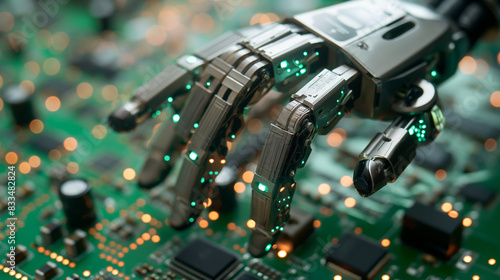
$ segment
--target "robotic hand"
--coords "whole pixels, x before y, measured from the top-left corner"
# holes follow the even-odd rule
[[[304,166],[311,151],[311,142],[316,134],[326,134],[347,114],[352,112],[361,117],[393,121],[385,131],[376,135],[362,153],[354,171],[354,186],[361,196],[368,196],[398,178],[415,156],[417,147],[431,142],[444,127],[445,121],[435,85],[453,75],[459,61],[481,35],[497,22],[489,1],[450,0],[429,1],[428,7],[404,2],[360,0],[339,4],[286,19],[281,23],[250,27],[223,35],[208,46],[190,55],[183,56],[153,79],[137,90],[133,98],[109,116],[109,125],[117,131],[130,131],[149,117],[156,117],[163,108],[169,107],[172,112],[151,143],[151,151],[139,177],[139,186],[146,188],[153,187],[165,178],[178,158],[183,161],[175,188],[176,196],[169,222],[172,227],[180,230],[192,225],[203,209],[215,179],[226,162],[227,142],[234,141],[244,126],[244,115],[248,107],[261,99],[272,88],[291,96],[290,101],[269,130],[253,182],[251,217],[257,224],[251,233],[248,250],[253,256],[260,257],[268,252],[289,219],[290,207],[296,187],[294,180],[296,169]]]

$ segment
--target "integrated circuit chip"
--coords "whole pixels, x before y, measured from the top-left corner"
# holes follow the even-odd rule
[[[91,163],[91,166],[95,169],[102,172],[112,171],[120,165],[121,161],[119,158],[113,155],[109,154],[102,154]]]
[[[466,199],[472,202],[479,203],[483,205],[487,205],[493,200],[495,196],[495,192],[491,190],[487,189],[482,186],[475,184],[469,184],[464,187],[460,190],[460,195],[464,196]]]
[[[47,134],[40,134],[35,137],[30,141],[30,145],[34,148],[45,153],[49,153],[51,150],[56,149],[63,144],[63,142],[57,138],[51,135]]]
[[[439,211],[432,207],[416,202],[411,208],[406,211],[403,220],[403,226],[401,234],[401,238],[403,242],[416,248],[434,255],[440,258],[446,259],[450,257],[459,250],[461,243],[463,225],[461,219],[452,218],[444,212]]]
[[[180,251],[172,260],[172,269],[176,270],[179,274],[182,274],[192,279],[205,279],[209,280],[214,279],[222,279],[239,263],[239,259],[234,255],[202,239],[195,239]]]
[[[358,279],[362,280],[367,279],[372,279],[383,267],[390,260],[390,256],[385,248],[378,244],[361,236],[350,233],[343,235],[337,244],[333,245],[326,253],[326,258],[329,267],[330,267],[337,272],[353,279]]]

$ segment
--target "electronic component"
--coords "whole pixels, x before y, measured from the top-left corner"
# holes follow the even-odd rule
[[[67,277],[66,276],[65,280],[79,280],[81,279],[79,275],[75,274],[72,275]]]
[[[8,106],[9,106],[15,123],[20,126],[28,126],[31,121],[35,119],[35,114],[34,109],[32,103],[32,96],[25,88],[15,85],[7,87],[3,94],[3,99]]]
[[[91,163],[91,166],[98,171],[102,172],[106,172],[111,171],[115,169],[120,165],[121,161],[119,158],[113,155],[109,154],[102,154]]]
[[[472,119],[466,118],[454,112],[449,112],[445,115],[449,123],[448,127],[451,129],[455,129],[458,130],[464,134],[483,142],[489,139],[497,139],[500,135],[500,128],[493,126],[489,124]]]
[[[461,189],[460,194],[468,200],[475,203],[479,203],[485,206],[489,204],[494,198],[495,196],[495,192],[484,187],[480,185],[474,184],[468,184]]]
[[[91,191],[90,185],[86,180],[80,179],[70,179],[61,183],[59,187],[59,196],[63,206],[63,209],[66,215],[68,225],[75,228],[82,228],[90,226],[95,222],[96,218]]]
[[[411,245],[422,251],[430,253],[440,258],[449,258],[460,249],[462,236],[462,230],[463,228],[461,219],[453,218],[443,212],[437,210],[432,207],[416,202],[412,207],[407,210],[403,218],[403,226],[401,234],[401,238],[404,243]]]
[[[6,260],[9,261],[15,261],[16,264],[18,264],[27,258],[27,255],[28,251],[26,247],[22,245],[17,245],[14,252],[14,255],[11,255],[11,251],[6,254]]]
[[[259,260],[255,259],[248,264],[248,268],[254,273],[258,275],[262,275],[262,277],[273,280],[281,279],[282,273],[277,270],[263,263]]]
[[[433,171],[436,171],[440,169],[445,169],[452,163],[453,159],[453,155],[449,152],[448,152],[444,146],[434,143],[418,148],[417,150],[417,154],[413,162],[416,164]]]
[[[59,240],[63,235],[63,233],[61,225],[58,221],[55,220],[45,225],[41,227],[40,226],[40,231],[43,245],[48,246]]]
[[[326,254],[326,259],[328,263],[328,266],[337,272],[353,279],[372,279],[386,264],[390,260],[390,256],[385,248],[364,237],[350,233],[347,233],[342,236],[340,240],[329,249]]]
[[[239,280],[257,280],[261,279],[257,277],[248,273],[245,273],[241,275],[236,279]]]
[[[306,241],[309,236],[314,232],[314,228],[313,224],[315,219],[314,216],[297,208],[292,208],[290,212],[290,219],[286,226],[278,238],[277,243],[278,249],[287,251],[288,253],[292,252],[299,246]]]
[[[35,271],[35,279],[38,280],[48,280],[54,278],[57,274],[57,267],[55,263],[51,262],[47,262],[45,265]]]
[[[238,258],[232,254],[200,238],[192,241],[177,254],[173,259],[172,264],[173,264],[172,269],[176,270],[179,274],[186,273],[189,275],[203,279],[221,279],[225,277],[239,262]]]
[[[46,133],[44,133],[34,136],[30,142],[30,144],[33,148],[38,150],[47,154],[52,150],[59,148],[63,143],[63,142],[54,136],[50,134]]]
[[[64,239],[64,242],[67,255],[72,258],[75,258],[87,250],[87,236],[85,232],[81,230],[77,229],[74,233]]]

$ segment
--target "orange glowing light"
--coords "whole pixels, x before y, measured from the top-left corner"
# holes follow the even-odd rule
[[[28,174],[31,170],[31,167],[28,162],[21,162],[19,165],[19,171],[24,174]]]
[[[351,208],[355,206],[356,205],[356,201],[355,199],[351,197],[347,197],[344,202],[344,203],[346,207]]]
[[[211,211],[210,213],[209,211],[208,217],[209,219],[214,221],[218,219],[219,217],[219,213],[215,211]]]
[[[246,224],[248,228],[252,229],[255,228],[256,224],[256,222],[254,220],[250,219],[249,219]]]
[[[469,255],[467,255],[463,257],[463,261],[466,263],[470,263],[472,261],[472,257]]]
[[[475,59],[470,56],[465,56],[459,63],[459,69],[462,73],[466,75],[470,75],[474,73],[475,72],[477,68],[477,64],[475,60]]]
[[[324,183],[323,183],[318,186],[318,191],[321,195],[325,195],[329,193],[330,193],[331,189],[331,188],[328,184]]]
[[[44,127],[44,125],[42,121],[38,119],[35,119],[30,122],[29,127],[32,133],[37,134],[41,133],[43,131]]]
[[[55,112],[60,109],[61,103],[58,97],[54,96],[51,96],[46,99],[45,105],[48,111],[53,112]]]
[[[106,85],[102,90],[102,94],[103,98],[107,101],[111,101],[115,100],[118,96],[118,89],[113,85]]]
[[[335,275],[333,278],[333,280],[342,280],[342,276],[340,275]]]
[[[201,228],[207,228],[209,224],[207,220],[202,220],[204,219],[200,220],[199,225]]]
[[[245,192],[246,188],[245,184],[241,182],[237,182],[236,184],[235,182],[234,189],[236,193],[240,193],[240,194]]]
[[[384,247],[388,247],[391,243],[389,239],[384,239],[381,241],[381,245]]]
[[[314,220],[313,225],[314,228],[319,228],[321,225],[321,221],[317,220]]]
[[[83,272],[83,276],[88,277],[91,275],[91,272],[87,270]]]
[[[442,204],[441,207],[442,211],[447,213],[451,211],[453,208],[452,204],[448,202],[446,202]]]
[[[160,241],[160,237],[158,235],[154,235],[151,240],[153,241],[151,242],[158,243]]]
[[[97,139],[101,139],[105,138],[107,134],[107,130],[105,126],[101,125],[96,125],[92,130],[92,132],[93,136]]]
[[[74,174],[78,173],[79,169],[79,165],[75,162],[69,162],[66,167],[67,171],[72,174]]]
[[[280,250],[279,252],[278,250],[277,256],[280,258],[285,258],[287,256],[287,252],[284,250]]]
[[[40,166],[41,162],[40,158],[37,156],[31,156],[28,161],[31,167],[36,168],[38,168]]]
[[[389,280],[390,278],[390,276],[386,274],[385,274],[380,278],[383,280]]]
[[[78,143],[76,139],[73,137],[69,137],[65,139],[63,143],[64,148],[68,151],[74,151],[78,147]]]
[[[462,222],[462,223],[464,227],[468,227],[472,225],[472,219],[471,219],[467,217],[468,218],[464,218]]]
[[[341,185],[345,187],[349,187],[350,186],[353,184],[353,180],[351,176],[346,175],[342,177],[341,176],[340,183]]]
[[[489,152],[492,152],[496,150],[497,146],[497,141],[495,139],[491,138],[489,139],[487,139],[484,144],[485,149]]]
[[[43,66],[44,71],[47,75],[52,76],[57,74],[60,70],[60,61],[55,58],[48,58],[48,59],[44,61]]]
[[[491,105],[495,107],[496,108],[500,108],[500,91],[494,91],[490,96],[490,101]]]
[[[250,171],[245,171],[242,176],[243,181],[247,183],[251,183],[254,177],[254,172]]]
[[[131,181],[132,180],[136,177],[136,173],[134,169],[130,168],[126,168],[123,172],[123,177],[127,180]]]
[[[452,218],[457,218],[458,216],[458,212],[454,210],[451,211],[447,214]]]
[[[21,82],[19,87],[27,91],[31,94],[33,94],[35,90],[35,86],[33,82],[29,80],[25,80]]]
[[[435,172],[435,176],[438,181],[442,181],[446,179],[447,175],[447,172],[445,170],[441,169],[440,169]]]
[[[80,98],[85,99],[87,99],[91,97],[93,92],[93,86],[86,82],[81,82],[77,87],[77,94]]]
[[[333,132],[328,135],[327,140],[328,145],[332,147],[337,147],[341,145],[343,141],[343,138],[341,134],[337,132]]]
[[[491,265],[495,265],[496,263],[496,259],[491,258],[491,259],[488,260],[488,264]]]
[[[18,155],[14,152],[8,152],[5,156],[5,160],[8,164],[13,165],[17,163],[18,159]]]
[[[149,214],[143,214],[141,218],[142,222],[146,223],[150,223],[152,219],[151,215]]]
[[[472,278],[472,280],[478,280],[481,278],[477,275],[474,275]]]

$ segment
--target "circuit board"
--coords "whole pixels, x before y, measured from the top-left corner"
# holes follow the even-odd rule
[[[496,145],[500,138],[500,41],[481,41],[459,65],[459,71],[437,89],[446,108],[447,126],[434,143],[419,149],[416,158],[399,179],[369,198],[361,198],[352,186],[352,172],[359,154],[377,132],[382,131],[388,124],[350,116],[342,120],[332,133],[315,138],[308,164],[296,173],[297,191],[293,204],[292,218],[298,234],[285,230],[289,240],[280,240],[263,259],[253,258],[246,250],[250,229],[255,225],[249,220],[252,180],[258,157],[240,167],[234,189],[235,205],[230,211],[216,210],[210,204],[193,226],[183,231],[175,231],[167,225],[178,166],[164,182],[149,191],[139,189],[135,181],[146,157],[151,139],[169,112],[162,112],[131,133],[119,134],[107,127],[106,118],[141,85],[162,70],[178,56],[192,51],[225,31],[253,24],[264,24],[302,12],[330,5],[336,1],[243,1],[239,0],[143,1],[113,1],[113,11],[106,15],[106,1],[45,1],[53,4],[46,9],[34,0],[0,2],[0,95],[16,86],[30,92],[33,109],[22,114],[34,114],[35,119],[23,127],[14,124],[13,115],[3,95],[0,100],[0,253],[0,279],[335,279],[474,279],[500,279],[500,234],[498,193],[500,189],[500,148]],[[70,227],[58,189],[61,183],[71,178],[86,180],[92,189],[96,223],[82,231]],[[230,147],[230,154],[265,132],[286,103],[284,99],[268,112],[248,120],[246,128]],[[453,252],[428,252],[440,244],[423,244],[420,238],[434,239],[430,235],[442,235],[441,243],[454,242]],[[15,245],[16,270],[10,271],[11,249]],[[10,230],[10,223],[15,223],[15,232]],[[15,207],[8,203],[15,196]]]

